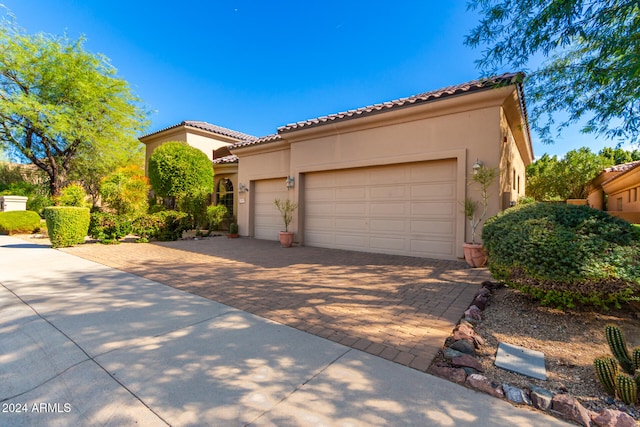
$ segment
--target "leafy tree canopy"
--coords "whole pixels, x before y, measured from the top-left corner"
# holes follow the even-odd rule
[[[564,200],[572,198],[587,198],[589,183],[605,168],[617,164],[640,160],[640,150],[628,151],[618,148],[604,148],[597,154],[591,152],[589,148],[584,147],[579,149],[570,151],[562,158],[545,154],[527,167],[526,171],[527,179],[526,187],[528,196],[540,201],[551,200]]]
[[[477,66],[491,75],[504,67],[523,69],[528,72],[526,90],[533,107],[530,113],[533,128],[539,131],[545,142],[552,142],[552,131],[556,128],[559,134],[564,127],[586,119],[582,130],[625,142],[640,143],[640,3],[635,0],[469,0],[468,7],[472,10],[479,10],[482,15],[481,21],[464,40],[470,47],[487,46]],[[526,70],[527,64],[541,56],[545,59],[538,69]],[[566,118],[556,123],[559,112],[567,113]]]
[[[136,136],[142,132],[145,124],[146,114],[139,105],[139,99],[133,95],[127,82],[119,78],[106,57],[86,52],[83,47],[84,39],[75,40],[43,34],[28,35],[13,22],[5,19],[0,24],[0,148],[6,149],[12,157],[30,161],[48,174],[51,193],[57,195],[78,153],[90,153],[96,150],[110,149],[121,144],[137,144]]]
[[[132,165],[125,167],[120,167],[104,178],[101,183],[100,193],[105,204],[119,215],[126,215],[133,219],[147,212],[148,206],[148,198],[149,187],[147,178],[144,175],[144,170],[136,165]]]
[[[175,141],[164,143],[155,149],[149,159],[148,172],[150,183],[155,193],[161,197],[174,197],[178,198],[213,192],[213,169],[210,159],[201,151],[182,142]]]

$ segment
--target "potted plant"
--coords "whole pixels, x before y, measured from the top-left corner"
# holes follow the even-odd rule
[[[287,248],[292,246],[294,237],[294,233],[288,231],[288,227],[291,222],[293,218],[293,213],[297,208],[299,204],[291,202],[289,199],[284,200],[274,199],[274,204],[281,214],[285,227],[285,231],[280,231],[279,238],[281,246]]]
[[[238,230],[238,224],[234,222],[229,224],[229,232],[227,235],[228,238],[237,238],[239,237]]]
[[[496,178],[498,171],[494,168],[487,168],[478,161],[474,166],[470,185],[474,185],[479,189],[481,210],[479,211],[478,201],[474,200],[470,197],[466,197],[464,203],[464,213],[467,220],[468,218],[471,228],[471,242],[465,242],[463,248],[465,259],[469,266],[474,267],[481,267],[485,265],[487,257],[482,244],[475,241],[477,228],[487,213],[489,197],[488,189]]]

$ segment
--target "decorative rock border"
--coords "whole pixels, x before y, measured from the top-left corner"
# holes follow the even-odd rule
[[[485,281],[468,309],[447,340],[440,354],[446,362],[433,363],[427,372],[448,380],[514,403],[527,405],[546,412],[550,414],[586,427],[593,425],[600,427],[635,427],[636,423],[633,417],[626,413],[618,410],[604,409],[599,412],[590,411],[586,408],[575,398],[567,394],[558,394],[531,384],[526,390],[505,383],[501,384],[481,375],[484,371],[481,364],[477,359],[476,350],[485,344],[484,339],[475,332],[475,325],[482,321],[482,312],[486,307],[491,293],[501,285],[489,281]]]

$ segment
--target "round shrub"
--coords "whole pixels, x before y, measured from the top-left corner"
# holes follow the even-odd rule
[[[213,189],[213,170],[211,162],[207,155],[198,149],[190,146],[183,142],[166,142],[155,149],[149,159],[148,172],[150,184],[157,195],[163,197],[182,197],[204,193],[211,193]]]
[[[83,243],[88,231],[90,219],[90,208],[65,206],[53,206],[45,208],[44,212],[50,239],[53,248],[73,246],[73,245]]]
[[[576,303],[593,305],[605,308],[611,305],[617,306],[640,294],[640,242],[630,224],[601,211],[584,206],[557,204],[534,203],[511,208],[487,220],[482,233],[483,242],[489,256],[488,265],[494,278],[533,296],[546,305],[553,305],[560,308],[573,307]]]
[[[29,211],[10,211],[8,212],[0,212],[0,234],[10,234],[31,233],[40,228],[40,217],[37,212]]]

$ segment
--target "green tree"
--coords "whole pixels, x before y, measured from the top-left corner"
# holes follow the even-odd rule
[[[584,147],[579,149],[570,151],[561,159],[546,154],[528,166],[526,171],[527,175],[527,195],[540,201],[551,200],[563,200],[575,198],[587,198],[589,182],[594,178],[605,168],[614,164],[612,160],[591,152],[589,148]]]
[[[148,197],[149,187],[147,178],[144,175],[144,171],[138,166],[133,165],[125,167],[121,167],[117,169],[102,180],[100,192],[103,202],[118,215],[125,215],[133,219],[147,212],[148,206]]]
[[[483,71],[492,74],[504,67],[525,69],[532,59],[545,58],[541,66],[528,71],[526,90],[533,107],[529,115],[532,119],[532,127],[539,131],[545,142],[551,142],[553,128],[560,133],[563,128],[579,121],[586,120],[582,130],[632,143],[640,143],[640,5],[637,0],[469,0],[468,9],[480,11],[482,17],[480,22],[465,39],[465,44],[473,47],[486,46],[478,65]],[[567,117],[556,122],[558,112],[567,112]]]
[[[201,151],[182,142],[173,141],[165,143],[156,148],[150,157],[148,168],[149,181],[156,195],[170,200],[173,208],[177,207],[181,210],[192,214],[196,221],[202,221],[206,216],[206,207],[208,199],[213,190],[213,169],[210,159]]]
[[[559,168],[559,161],[557,156],[549,156],[546,152],[543,156],[532,163],[526,169],[526,190],[527,196],[532,197],[536,200],[541,201],[546,201],[559,199],[558,181],[556,177],[556,172]]]
[[[83,47],[84,37],[77,40],[42,34],[28,35],[12,21],[4,20],[0,24],[0,132],[0,148],[6,149],[14,158],[27,159],[48,174],[51,195],[57,195],[64,184],[68,173],[78,153],[90,153],[94,150],[116,147],[120,144],[130,144],[144,128],[146,114],[139,105],[139,99],[133,95],[127,82],[118,77],[115,69],[106,57],[86,52]]]

